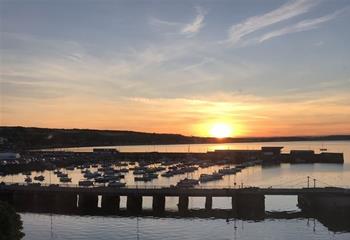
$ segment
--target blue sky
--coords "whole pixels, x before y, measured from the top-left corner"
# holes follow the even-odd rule
[[[236,135],[282,135],[350,133],[350,43],[350,2],[345,0],[236,1],[75,1],[2,1],[0,3],[1,107],[2,125],[16,125],[54,127],[76,127],[126,129],[159,132],[177,132],[185,134],[206,135],[209,125],[218,122],[225,122],[236,128]]]

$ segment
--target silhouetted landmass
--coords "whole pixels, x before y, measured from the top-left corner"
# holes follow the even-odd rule
[[[23,238],[24,234],[21,232],[23,228],[21,219],[19,214],[17,214],[12,206],[5,202],[0,201],[0,240],[18,240]]]
[[[350,135],[313,136],[275,137],[255,137],[233,138],[227,138],[221,139],[206,137],[202,137],[186,136],[178,134],[164,134],[137,132],[131,131],[107,130],[75,129],[59,129],[43,128],[21,127],[0,127],[0,139],[2,143],[2,149],[23,150],[31,149],[52,148],[72,147],[91,146],[135,145],[171,144],[185,144],[208,143],[228,143],[251,142],[266,142],[289,141],[321,141],[344,140],[350,140]]]

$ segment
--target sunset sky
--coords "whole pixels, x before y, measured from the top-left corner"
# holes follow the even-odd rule
[[[350,134],[350,0],[305,0],[287,1],[267,0],[169,1],[165,0],[151,1],[76,1],[30,1],[2,1],[0,3],[0,74],[1,108],[0,125],[11,126],[15,125],[43,127],[108,129],[176,133],[201,136],[211,136],[215,125],[230,126],[230,136],[320,135],[331,134]]]

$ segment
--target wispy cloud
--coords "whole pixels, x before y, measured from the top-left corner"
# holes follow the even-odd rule
[[[232,45],[235,45],[247,35],[264,28],[282,21],[284,21],[305,13],[307,12],[314,6],[318,3],[318,1],[302,0],[294,0],[296,1],[291,1],[274,10],[262,15],[258,15],[247,19],[239,23],[232,26],[229,31],[229,36],[226,42]]]
[[[159,19],[155,17],[151,17],[149,20],[149,24],[156,27],[164,27],[162,26],[169,27],[177,27],[182,24],[178,22],[176,22],[168,21]]]
[[[189,71],[202,66],[208,63],[210,63],[214,61],[214,59],[212,58],[205,57],[203,60],[198,63],[193,64],[185,67],[184,69],[183,67],[183,71]]]
[[[270,39],[273,38],[288,34],[305,31],[317,28],[322,24],[331,20],[338,16],[339,14],[343,12],[343,10],[340,10],[330,14],[317,18],[304,20],[297,23],[293,25],[282,28],[268,33],[263,35],[259,40],[260,43]]]
[[[203,28],[204,24],[204,19],[207,12],[202,9],[203,8],[197,7],[196,6],[196,10],[197,14],[193,22],[187,24],[181,29],[181,33],[191,37],[195,35]]]

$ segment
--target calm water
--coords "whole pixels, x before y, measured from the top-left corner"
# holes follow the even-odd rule
[[[350,233],[334,233],[329,231],[319,222],[312,219],[268,220],[258,222],[240,221],[233,221],[227,222],[221,219],[184,219],[143,217],[137,218],[119,217],[73,216],[34,214],[25,213],[21,215],[24,222],[25,239],[35,240],[48,239],[243,239],[350,239]],[[284,146],[285,153],[292,149],[311,149],[317,151],[325,146],[329,152],[343,152],[345,157],[345,165],[329,164],[299,164],[295,165],[285,164],[268,168],[259,166],[248,168],[235,176],[226,176],[222,181],[207,183],[207,186],[213,186],[221,187],[234,186],[234,182],[245,185],[283,187],[305,187],[307,176],[317,179],[316,186],[325,186],[332,185],[337,186],[350,187],[350,141],[333,141],[331,142],[288,142],[233,144],[227,144],[175,145],[149,146],[130,146],[116,147],[121,151],[155,151],[202,152],[215,149],[258,149],[262,146]],[[266,210],[297,210],[295,196],[274,196],[266,198]],[[146,185],[170,185],[185,177],[197,178],[201,173],[209,173],[216,171],[218,167],[200,169],[194,173],[175,176],[171,178],[160,178]],[[230,208],[230,198],[213,198],[213,208]],[[204,198],[194,197],[190,199],[190,208],[204,208]],[[82,178],[80,170],[66,171],[73,180],[74,185]],[[53,183],[58,181],[52,172],[46,171],[42,173],[33,173],[32,176],[42,174],[46,176],[46,181]],[[177,198],[167,197],[166,202],[166,209],[176,209]],[[19,175],[8,176],[2,179],[6,181],[23,181],[25,176]],[[125,180],[128,185],[135,185],[132,173],[127,173]],[[145,197],[143,203],[145,209],[151,207],[151,198]],[[90,150],[93,148],[75,148],[74,151]],[[125,207],[126,203],[125,198],[121,198],[121,207]]]
[[[287,152],[292,149],[299,149],[314,150],[318,153],[320,148],[327,148],[331,151],[344,151],[344,148],[349,148],[350,141],[299,141],[297,142],[270,142],[248,143],[235,143],[213,144],[187,144],[165,145],[148,145],[126,146],[112,146],[90,147],[84,147],[62,148],[51,149],[49,150],[63,151],[61,150],[80,152],[92,152],[94,148],[114,148],[120,151],[125,152],[149,152],[153,151],[164,152],[203,152],[212,151],[218,149],[260,149],[261,146],[284,146],[283,152]]]
[[[130,239],[157,239],[161,240],[166,239],[176,239],[180,240],[189,239],[196,239],[200,240],[205,239],[211,240],[216,239],[237,239],[244,240],[261,239],[276,240],[315,239],[319,240],[324,239],[339,239],[348,240],[350,237],[350,233],[336,233],[330,232],[321,224],[312,220],[303,219],[283,220],[268,220],[259,222],[241,221],[231,221],[227,224],[226,220],[210,219],[189,219],[157,218],[145,217],[141,218],[113,217],[90,217],[53,215],[33,214],[22,214],[26,235],[25,239],[32,240],[63,239],[79,240],[94,239],[104,240],[119,239],[125,240]]]
[[[282,164],[278,166],[261,167],[261,166],[250,167],[235,175],[229,175],[224,177],[222,181],[209,182],[201,186],[222,187],[233,187],[235,182],[238,185],[250,186],[273,187],[305,187],[307,182],[307,176],[317,179],[316,186],[335,186],[350,187],[350,141],[331,141],[327,142],[280,142],[226,144],[199,144],[190,146],[191,151],[196,152],[204,152],[208,150],[221,149],[260,149],[261,146],[284,146],[283,152],[288,152],[292,149],[311,149],[319,152],[320,147],[326,147],[329,152],[344,152],[345,164]],[[159,186],[175,184],[181,179],[186,177],[193,178],[198,178],[201,173],[211,173],[223,167],[214,166],[209,168],[204,168],[189,174],[177,175],[171,178],[158,177],[159,178],[147,183],[134,182],[134,176],[130,171],[125,177],[125,182],[129,185],[146,185],[150,186],[155,185]],[[188,145],[157,145],[155,146],[129,146],[115,147],[122,151],[150,151],[150,150],[175,152],[188,151]],[[59,179],[49,170],[44,172],[33,172],[32,177],[39,175],[45,175],[45,183],[59,183]],[[25,175],[20,174],[0,177],[0,181],[13,182],[24,182]],[[83,175],[79,169],[71,171],[66,171],[72,179],[72,184],[77,184],[79,180],[83,179]],[[92,146],[88,148],[72,148],[69,150],[80,151],[87,151],[92,150]],[[91,170],[98,170],[91,168]]]

